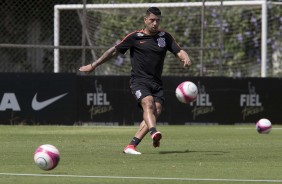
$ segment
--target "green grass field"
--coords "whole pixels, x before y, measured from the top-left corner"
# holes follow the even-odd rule
[[[153,148],[148,135],[140,145],[138,150],[144,154],[140,155],[126,155],[122,153],[123,148],[128,144],[138,127],[104,127],[54,126],[0,126],[0,184],[77,184],[92,183],[131,184],[154,183],[171,184],[194,183],[199,184],[206,183],[219,184],[246,183],[282,183],[282,126],[274,126],[272,132],[266,135],[258,134],[254,126],[244,125],[246,126],[234,125],[230,126],[159,126],[158,130],[164,133],[160,148]],[[33,153],[38,146],[47,143],[52,144],[60,150],[61,158],[58,167],[51,171],[40,170],[33,162]]]

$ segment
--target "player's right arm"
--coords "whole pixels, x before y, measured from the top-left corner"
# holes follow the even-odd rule
[[[79,69],[79,71],[85,72],[89,72],[93,71],[97,67],[103,63],[109,60],[113,57],[114,57],[119,54],[118,53],[115,47],[116,46],[112,47],[105,52],[104,53],[99,59],[90,64],[83,66],[82,65]]]
[[[95,70],[95,68],[107,61],[111,59],[113,57],[117,56],[119,53],[124,54],[132,45],[134,41],[134,37],[133,35],[137,32],[133,32],[129,34],[121,41],[121,42],[107,50],[99,59],[90,64],[80,67],[79,71],[86,72],[90,72],[94,70]]]

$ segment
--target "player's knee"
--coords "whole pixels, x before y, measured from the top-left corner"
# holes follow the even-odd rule
[[[156,117],[160,116],[160,115],[162,112],[162,108],[161,104],[157,103],[156,104],[155,115]]]
[[[144,111],[150,111],[154,112],[155,110],[154,104],[152,103],[146,103],[142,105]]]
[[[146,98],[142,99],[141,103],[143,110],[154,110],[155,108],[155,104],[153,102],[153,98],[148,97],[144,97]]]
[[[155,112],[155,116],[158,117],[159,117],[162,111],[161,109],[157,108]]]

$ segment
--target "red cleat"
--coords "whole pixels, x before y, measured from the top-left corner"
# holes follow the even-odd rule
[[[160,141],[162,137],[162,134],[159,132],[155,132],[155,133],[151,135],[151,137],[153,141],[153,143],[152,143],[155,148],[160,146]]]
[[[127,154],[140,155],[141,153],[137,151],[135,146],[133,145],[129,145],[124,149],[123,153]]]

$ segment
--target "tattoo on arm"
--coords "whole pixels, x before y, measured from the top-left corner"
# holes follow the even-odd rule
[[[100,58],[91,64],[92,68],[94,66],[92,65],[98,66],[102,64],[118,54],[118,52],[117,52],[115,47],[112,47],[105,52],[104,53]]]

